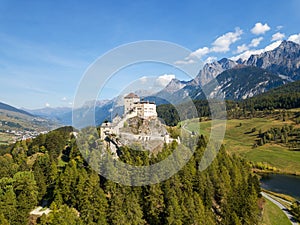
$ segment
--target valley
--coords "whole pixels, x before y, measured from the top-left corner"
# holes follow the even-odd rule
[[[46,133],[51,130],[56,128],[60,125],[50,120],[45,119],[31,114],[25,111],[17,109],[6,104],[0,102],[0,145],[5,145],[13,143],[19,140],[24,140],[33,138],[37,136],[42,133]]]
[[[34,224],[49,224],[62,216],[71,218],[73,224],[80,222],[90,224],[94,221],[112,224],[130,224],[136,217],[139,224],[167,224],[200,221],[205,224],[246,224],[260,224],[273,225],[275,220],[282,224],[288,224],[289,220],[275,202],[261,196],[261,189],[258,177],[262,174],[279,174],[300,175],[300,86],[298,64],[300,57],[300,45],[289,41],[283,41],[276,49],[257,55],[253,55],[247,61],[225,59],[205,64],[195,79],[189,81],[171,80],[163,90],[150,96],[137,97],[134,92],[125,97],[127,103],[114,109],[114,102],[118,98],[102,101],[89,101],[80,108],[74,109],[80,121],[84,125],[87,119],[96,121],[97,129],[87,126],[82,127],[87,133],[74,131],[74,127],[60,127],[72,124],[72,109],[67,107],[59,108],[46,108],[26,111],[0,103],[0,162],[3,166],[0,181],[3,187],[4,204],[9,204],[7,196],[11,195],[13,203],[12,210],[17,210],[27,204],[22,196],[26,194],[32,201],[25,210],[19,211],[20,218],[11,214],[4,208],[0,213],[17,225],[32,219]],[[176,174],[166,181],[142,189],[116,184],[92,170],[102,165],[98,159],[112,160],[110,166],[119,161],[136,166],[149,166],[163,160],[184,143],[191,150],[195,150],[194,157]],[[206,98],[214,99],[224,94],[227,117],[225,137],[221,148],[215,159],[205,171],[198,171],[211,129],[210,109]],[[27,218],[28,214],[35,206],[45,205],[48,215]],[[299,216],[299,207],[293,198],[288,208],[295,217]],[[28,181],[30,182],[22,192],[18,186]],[[197,110],[199,118],[191,114],[192,108]],[[183,118],[179,117],[176,107],[180,108]],[[135,184],[133,178],[129,176],[128,183]],[[180,129],[188,131],[180,137]],[[186,99],[192,99],[191,105],[186,103]],[[94,110],[96,118],[89,118]],[[159,170],[157,175],[165,174],[165,171]],[[66,214],[56,210],[59,206]],[[176,155],[177,160],[182,160],[180,155]],[[98,196],[92,195],[94,189]],[[127,214],[128,210],[132,210],[132,214]],[[90,167],[90,162],[97,167]],[[214,77],[218,83],[213,82]],[[125,180],[125,175],[120,177]]]
[[[195,1],[32,1],[0,0],[0,221],[0,225],[300,225],[300,4],[300,0],[284,1]]]

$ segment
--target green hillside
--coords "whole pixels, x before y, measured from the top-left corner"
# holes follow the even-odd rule
[[[281,129],[282,127],[292,125],[295,130],[299,129],[300,125],[295,122],[293,115],[297,115],[299,111],[295,110],[291,110],[291,117],[285,121],[273,115],[260,118],[238,119],[231,119],[227,120],[226,132],[225,136],[224,143],[228,152],[237,154],[260,166],[261,164],[271,170],[275,170],[278,172],[296,174],[300,174],[300,151],[291,148],[286,144],[280,143],[282,142],[271,141],[260,146],[256,144],[260,138],[259,137],[259,132],[263,133],[273,128]],[[211,121],[204,121],[200,123],[200,131],[199,128],[198,119],[188,120],[181,123],[187,125],[185,127],[189,130],[208,136],[210,135],[211,125]]]
[[[279,109],[277,108],[284,109],[299,108],[300,106],[300,81],[295,81],[279,87],[272,89],[267,92],[248,99],[241,101],[239,104],[241,108],[252,108],[260,110],[267,109]]]

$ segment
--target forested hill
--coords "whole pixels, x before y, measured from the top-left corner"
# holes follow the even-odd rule
[[[289,83],[285,85],[272,89],[271,90],[267,92],[242,101],[241,102],[241,107],[252,108],[261,110],[266,109],[284,109],[299,108],[300,106],[300,81],[294,81],[296,82]]]
[[[262,110],[285,109],[300,108],[300,81],[296,81],[276,88],[272,89],[267,92],[258,95],[247,99],[241,100],[225,100],[227,112],[227,116],[230,116],[233,110],[241,110],[250,112],[254,110]],[[183,103],[176,106],[181,109],[182,113],[187,118],[180,118],[176,110],[175,106],[169,105],[171,104],[159,105],[157,108],[158,116],[164,120],[167,125],[173,126],[177,125],[180,120],[192,118],[189,115],[191,105],[186,105]],[[198,112],[198,117],[210,117],[210,111],[209,106],[207,100],[194,100],[193,102]]]
[[[202,172],[197,169],[206,145],[206,139],[202,137],[192,145],[196,148],[192,158],[176,175],[165,181],[155,185],[139,187],[132,187],[120,185],[105,179],[90,169],[78,151],[71,127],[65,127],[39,136],[32,140],[22,141],[1,150],[0,163],[0,224],[22,225],[28,224],[29,218],[33,224],[53,225],[64,224],[92,225],[97,224],[113,224],[117,225],[128,224],[203,224],[207,225],[214,224],[257,224],[260,213],[258,203],[260,190],[257,178],[252,174],[246,162],[239,158],[229,156],[223,147],[209,168]],[[125,147],[121,149],[120,160],[133,165],[148,165],[160,161],[171,154],[177,144],[165,145],[162,151],[155,156],[149,157],[149,152],[132,150]],[[51,208],[52,212],[37,219],[28,215],[30,211],[42,203]],[[91,136],[86,139],[86,146],[95,147],[96,137]],[[90,155],[87,150],[85,154]]]

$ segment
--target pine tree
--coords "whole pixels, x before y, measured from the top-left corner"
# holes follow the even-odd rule
[[[84,181],[84,185],[82,189],[77,191],[79,191],[78,195],[78,202],[79,206],[78,206],[80,213],[82,221],[86,224],[91,224],[89,225],[97,224],[101,224],[105,225],[107,223],[106,221],[107,201],[103,191],[99,186],[99,178],[97,174],[93,173],[89,176],[89,177],[83,180]],[[79,178],[79,185],[81,183],[80,179],[82,179],[83,178]]]
[[[11,223],[14,221],[16,213],[17,202],[16,201],[16,196],[14,192],[13,187],[9,185],[10,186],[6,186],[6,188],[0,190],[0,211],[5,219],[9,222],[7,223]],[[2,224],[1,222],[0,224]]]
[[[156,225],[161,224],[162,220],[162,213],[164,212],[165,208],[164,200],[163,196],[163,192],[161,189],[160,184],[155,184],[146,187],[146,192],[144,198],[146,200],[144,208],[144,210],[147,220],[148,223],[152,225]]]
[[[71,160],[66,167],[65,172],[61,173],[58,179],[58,182],[55,188],[55,192],[60,194],[63,200],[67,205],[71,206],[75,206],[76,204],[76,195],[75,197],[78,176],[77,165],[75,160]]]
[[[9,221],[5,218],[3,214],[1,212],[0,217],[0,224],[3,225],[10,225]]]
[[[37,205],[38,195],[37,186],[32,172],[26,172],[28,171],[24,172],[20,172],[16,173],[14,177],[15,181],[13,185],[16,196],[17,204],[16,203],[17,208],[16,211],[15,220],[17,224],[26,224],[28,220],[28,213]]]

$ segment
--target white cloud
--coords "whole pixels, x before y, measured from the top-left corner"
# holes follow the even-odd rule
[[[60,99],[62,100],[60,101],[66,102],[68,99],[66,97],[64,97]]]
[[[159,84],[161,86],[166,86],[171,80],[175,78],[175,75],[173,74],[164,74],[160,76],[156,79],[157,84]]]
[[[144,77],[139,78],[140,82],[143,84],[147,82],[147,76],[142,76]]]
[[[278,32],[274,34],[273,33],[271,41],[283,40],[281,39],[285,38],[285,34]]]
[[[251,44],[250,42],[249,47],[257,47],[263,39],[263,37],[260,37],[252,39]]]
[[[257,23],[256,23],[254,27],[251,30],[251,31],[253,34],[258,35],[263,34],[271,29],[268,25],[267,23],[263,24],[259,22]]]
[[[202,47],[204,48],[200,48],[195,51],[191,53],[189,57],[193,57],[193,56],[197,57],[201,59],[202,57],[210,52],[210,49],[207,47]]]
[[[280,25],[276,27],[276,31],[278,31],[282,29],[283,27],[284,26]]]
[[[187,59],[189,58],[187,56],[185,60],[179,60],[174,62],[175,65],[186,65],[195,63],[195,60],[191,59]]]
[[[230,49],[231,44],[232,44],[241,39],[241,34],[242,36],[243,32],[240,28],[237,27],[234,32],[229,32],[224,34],[219,37],[212,43],[212,47],[210,48],[205,46],[196,50],[182,60],[177,60],[179,61],[173,62],[177,65],[184,65],[196,63],[196,62],[200,60],[195,60],[196,58],[199,59],[203,58],[206,55],[212,52],[228,52]],[[214,57],[208,57],[205,61],[209,59],[216,58]]]
[[[288,41],[292,41],[298,44],[300,44],[300,33],[298,34],[294,34],[290,36],[289,35]]]
[[[240,28],[236,28],[234,32],[229,32],[219,37],[212,43],[213,47],[211,48],[211,52],[228,52],[230,49],[230,45],[234,43],[240,39],[243,32]]]
[[[249,50],[249,48],[253,47],[257,47],[263,39],[263,37],[257,37],[259,38],[255,38],[251,40],[251,43],[247,45],[248,44],[243,44],[239,46],[237,46],[237,48],[236,53],[240,53],[245,52]],[[254,51],[252,50],[251,50],[249,51]]]
[[[188,56],[184,58],[186,59],[182,60],[179,60],[174,63],[177,65],[186,65],[195,63],[204,56],[210,52],[210,49],[207,47],[202,47],[204,48],[200,48],[195,51],[189,54],[191,55]],[[198,60],[195,59],[197,58]]]
[[[276,41],[272,43],[264,48],[263,49],[251,50],[246,51],[239,55],[231,57],[230,59],[235,61],[241,58],[242,60],[246,60],[252,55],[256,54],[260,54],[267,51],[270,51],[276,48],[280,45],[282,41],[281,40],[277,40],[279,41]]]
[[[246,44],[242,44],[244,45],[237,46],[237,48],[236,52],[239,53],[246,51],[249,49],[247,45]]]
[[[49,103],[45,103],[45,107],[50,107],[50,104]]]
[[[169,84],[171,80],[175,78],[175,75],[173,74],[164,74],[157,77],[150,77],[144,76],[138,79],[137,83],[135,83],[133,87],[135,88],[138,87],[138,88],[142,87],[146,90],[147,89],[152,88],[152,86],[159,87],[163,87],[167,86],[168,82]],[[134,92],[134,90],[130,90],[130,92]]]

